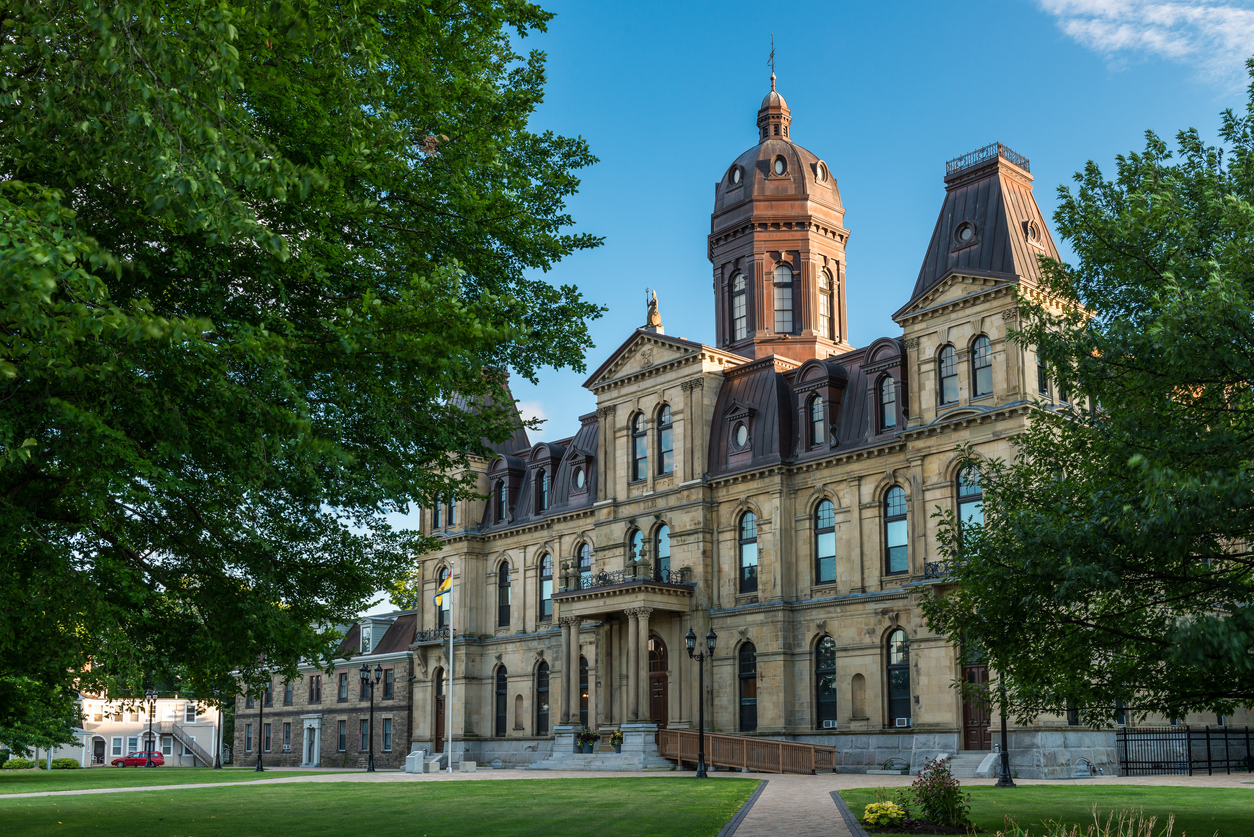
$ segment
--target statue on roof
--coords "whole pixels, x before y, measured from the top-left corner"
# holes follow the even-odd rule
[[[645,329],[660,332],[662,331],[662,323],[659,312],[656,291],[652,289],[647,289],[647,312]]]

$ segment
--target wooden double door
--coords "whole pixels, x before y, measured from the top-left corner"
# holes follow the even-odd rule
[[[666,728],[669,716],[668,703],[668,658],[666,644],[655,635],[650,637],[648,659],[649,715],[650,721],[660,729]]]
[[[991,719],[991,708],[987,699],[977,696],[963,694],[963,726],[964,730],[963,745],[964,750],[992,750]],[[987,665],[978,664],[963,666],[963,678],[968,686],[987,686],[989,674]]]

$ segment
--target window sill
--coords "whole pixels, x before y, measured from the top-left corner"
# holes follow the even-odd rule
[[[991,399],[994,394],[992,393],[988,393],[986,394],[977,396],[973,396],[968,400],[971,402],[981,401],[987,399]]]

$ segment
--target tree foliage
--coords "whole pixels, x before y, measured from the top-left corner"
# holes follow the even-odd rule
[[[985,525],[960,531],[949,516],[942,544],[958,586],[926,606],[931,623],[956,641],[982,645],[1007,684],[1007,704],[1023,718],[1076,707],[1090,723],[1110,722],[1122,700],[1135,716],[1155,711],[1174,718],[1191,711],[1227,712],[1254,701],[1254,469],[1254,83],[1245,113],[1224,112],[1219,145],[1206,144],[1195,129],[1181,132],[1174,150],[1150,132],[1143,152],[1118,157],[1116,178],[1108,181],[1092,161],[1076,177],[1076,191],[1061,187],[1055,225],[1074,248],[1076,265],[1049,263],[1045,294],[1023,293],[1017,344],[1039,348],[1060,394],[1070,394],[1070,407],[1042,410],[1008,462],[982,462],[968,449],[967,460],[983,470]]]
[[[544,88],[543,54],[515,52],[515,44],[546,25],[549,13],[520,0],[219,1],[215,0],[26,0],[0,9],[0,586],[0,678],[124,691],[174,677],[200,695],[234,691],[231,668],[256,683],[264,670],[293,675],[299,659],[324,660],[335,650],[336,630],[430,544],[414,533],[389,529],[385,514],[469,486],[446,475],[512,432],[518,419],[504,385],[507,369],[531,378],[542,365],[582,367],[589,320],[601,313],[572,287],[553,287],[540,275],[559,259],[600,239],[573,231],[563,203],[579,186],[575,171],[594,162],[584,141],[528,129]]]

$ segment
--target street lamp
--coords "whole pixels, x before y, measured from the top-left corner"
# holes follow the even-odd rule
[[[1012,781],[1011,775],[1008,746],[1007,720],[1005,704],[1006,698],[1006,692],[1004,681],[999,683],[1001,724],[1000,757],[1000,775],[995,785],[998,788],[1014,788],[1018,786]]]
[[[374,671],[374,679],[370,677],[371,671],[368,663],[363,663],[360,669],[360,677],[363,689],[368,687],[370,698],[368,737],[369,744],[368,749],[368,764],[366,772],[375,772],[373,757],[373,717],[374,687],[382,678],[383,670],[380,664],[376,664]]]
[[[145,767],[150,767],[154,766],[152,759],[152,751],[155,741],[153,734],[153,719],[155,711],[155,704],[158,694],[155,689],[150,689],[145,691],[145,699],[149,705],[149,732],[147,746],[145,749],[146,761]]]
[[[707,659],[712,658],[716,645],[717,637],[711,627],[705,638],[708,652],[694,653],[697,638],[691,627],[685,637],[686,646],[689,657],[697,662],[699,674],[699,687],[698,691],[699,705],[699,730],[697,766],[695,778],[708,778],[706,770],[704,743],[704,685],[703,681],[704,663]]]
[[[264,708],[266,696],[269,692],[270,686],[269,682],[267,682],[266,688],[262,691],[258,701],[259,710],[258,731],[258,754],[255,772],[264,772],[263,761],[264,748],[266,743],[263,719],[264,717]]]
[[[221,744],[220,736],[221,732],[221,724],[222,706],[219,699],[220,691],[219,687],[214,687],[212,692],[217,703],[217,712],[215,717],[214,734],[214,769],[221,769],[222,765],[220,760]]]

